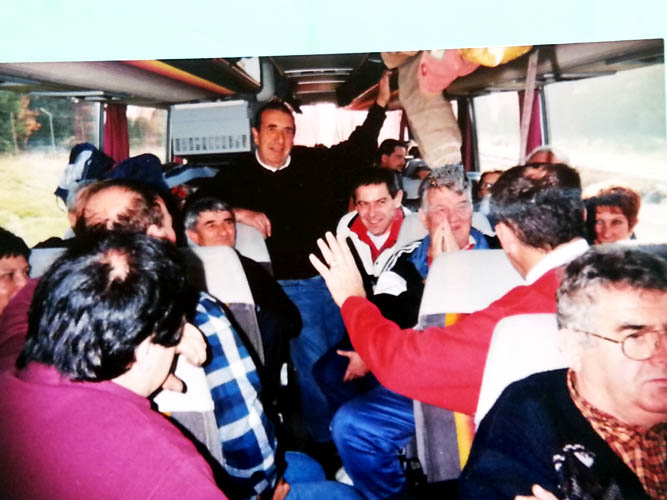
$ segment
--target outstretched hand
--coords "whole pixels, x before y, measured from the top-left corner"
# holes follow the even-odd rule
[[[336,304],[341,307],[347,298],[353,296],[362,297],[366,296],[361,275],[357,268],[353,257],[345,241],[345,236],[334,237],[330,231],[325,234],[326,242],[321,238],[316,240],[326,264],[313,254],[309,254],[310,261],[325,281]]]

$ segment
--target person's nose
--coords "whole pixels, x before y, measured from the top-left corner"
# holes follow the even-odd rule
[[[27,283],[28,279],[28,275],[22,272],[17,272],[14,277],[14,281],[17,286],[17,288],[21,288]]]

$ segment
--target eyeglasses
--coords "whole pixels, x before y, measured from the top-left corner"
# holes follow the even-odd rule
[[[629,334],[621,340],[612,339],[592,332],[578,329],[573,329],[579,332],[621,345],[622,351],[625,356],[631,360],[640,361],[648,360],[657,353],[660,348],[661,344],[664,340],[663,338],[667,333],[654,330],[641,331],[636,333]]]

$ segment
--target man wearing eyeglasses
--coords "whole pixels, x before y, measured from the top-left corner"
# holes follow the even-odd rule
[[[516,496],[541,500],[599,498],[665,499],[667,493],[667,259],[635,248],[609,246],[592,249],[569,265],[557,294],[561,345],[571,368],[537,374],[509,386],[480,425],[467,466],[462,477],[462,498],[511,498],[518,494],[529,495],[533,484],[532,497]]]

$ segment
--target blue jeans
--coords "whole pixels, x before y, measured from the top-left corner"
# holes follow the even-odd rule
[[[288,296],[296,306],[301,314],[303,326],[300,335],[290,341],[291,357],[297,372],[301,396],[302,412],[308,432],[313,440],[319,442],[329,441],[331,437],[329,423],[331,416],[327,401],[313,377],[312,370],[316,361],[343,338],[345,330],[339,308],[333,300],[322,278],[318,276],[312,278],[297,280],[280,280],[279,282]]]
[[[412,400],[388,390],[381,385],[369,392],[358,397],[341,406],[332,421],[333,438],[346,471],[352,480],[355,488],[367,499],[372,500],[386,498],[405,489],[406,481],[398,456],[398,451],[409,443],[415,432],[415,426]]]
[[[284,477],[291,487],[286,500],[322,500],[326,499],[355,500],[362,500],[361,496],[350,486],[344,484],[326,480],[325,473],[320,464],[308,455],[299,452],[289,451],[285,453],[287,465]]]

